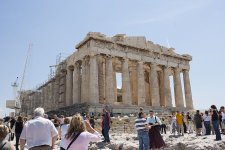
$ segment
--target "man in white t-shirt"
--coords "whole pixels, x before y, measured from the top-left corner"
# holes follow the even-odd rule
[[[54,149],[54,145],[56,140],[57,140],[58,134],[58,132],[54,125],[50,120],[43,118],[44,114],[44,109],[39,107],[34,110],[34,119],[31,120],[27,122],[26,123],[23,128],[23,130],[20,137],[20,150],[24,150],[25,144],[26,142],[27,144],[27,149],[32,150],[40,150],[38,149],[45,150],[50,150]]]

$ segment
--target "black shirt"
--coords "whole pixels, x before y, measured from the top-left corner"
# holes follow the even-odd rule
[[[21,133],[23,129],[23,122],[16,122],[15,125],[15,133],[20,134],[21,134]]]
[[[212,121],[218,121],[219,119],[218,112],[215,110],[213,110],[212,119]]]

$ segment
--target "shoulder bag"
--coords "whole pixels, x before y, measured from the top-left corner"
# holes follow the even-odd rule
[[[73,139],[68,146],[66,150],[68,150],[72,144],[78,137],[81,133],[80,131]]]

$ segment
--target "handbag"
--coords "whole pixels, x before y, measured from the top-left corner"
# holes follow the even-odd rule
[[[155,125],[155,127],[160,133],[161,127],[161,125]],[[155,117],[155,123],[158,123],[156,116]]]
[[[73,139],[68,146],[66,150],[68,150],[72,144],[78,137],[81,133],[80,131]]]

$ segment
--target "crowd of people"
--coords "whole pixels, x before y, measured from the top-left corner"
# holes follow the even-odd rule
[[[135,126],[138,134],[139,142],[139,149],[143,150],[154,149],[158,149],[166,146],[165,142],[163,141],[162,134],[166,134],[166,130],[170,130],[170,133],[174,135],[182,136],[186,133],[190,134],[195,132],[196,136],[207,135],[215,134],[216,136],[215,141],[219,141],[223,139],[221,139],[221,134],[225,134],[225,111],[224,106],[221,106],[219,111],[215,105],[212,105],[209,110],[206,110],[203,114],[198,110],[196,110],[195,114],[190,114],[190,112],[185,113],[180,111],[173,112],[171,116],[163,116],[166,118],[160,118],[156,116],[152,110],[149,111],[149,115],[145,115],[141,107],[139,112],[138,117],[135,121]]]
[[[51,118],[46,114],[44,113],[44,109],[39,107],[34,110],[33,118],[29,120],[25,117],[19,116],[15,119],[15,118],[6,117],[3,119],[0,118],[0,150],[19,150],[20,145],[20,150],[24,150],[26,148],[30,150],[54,150],[55,142],[60,139],[60,150],[87,150],[90,142],[99,142],[102,134],[104,139],[102,142],[109,145],[110,141],[109,133],[111,122],[110,113],[104,108],[101,115],[102,120],[101,125],[102,130],[100,134],[95,128],[95,120],[93,115],[90,117],[84,113],[80,114],[78,113],[71,117],[65,117],[62,115],[59,116],[55,115]],[[194,113],[177,111],[168,116],[160,116],[152,110],[149,111],[149,114],[145,114],[143,109],[141,107],[134,125],[137,131],[137,135],[139,140],[139,150],[158,149],[167,146],[163,139],[163,134],[168,134],[168,132],[175,136],[183,136],[186,134],[196,133],[196,136],[215,134],[216,136],[215,140],[217,141],[221,140],[221,134],[225,134],[225,110],[223,105],[218,111],[217,106],[213,105],[203,113],[198,110]],[[15,145],[12,145],[10,141],[14,140],[15,136]]]
[[[71,117],[67,117],[54,115],[52,119],[48,117],[48,115],[44,113],[44,109],[39,107],[34,110],[34,114],[32,119],[28,121],[26,120],[28,119],[18,116],[16,121],[14,118],[7,117],[3,119],[0,119],[0,150],[19,150],[20,145],[20,150],[24,150],[25,148],[29,150],[51,150],[55,148],[55,142],[60,139],[60,150],[87,150],[90,142],[96,142],[101,140],[101,134],[94,129],[95,122],[93,116],[89,118],[85,113],[81,114],[77,113]],[[109,112],[105,109],[103,109],[102,116],[102,132],[104,139],[102,142],[109,144],[110,142],[109,134],[110,126],[110,116]],[[13,140],[12,137],[15,132],[16,141],[15,148],[10,141]]]

